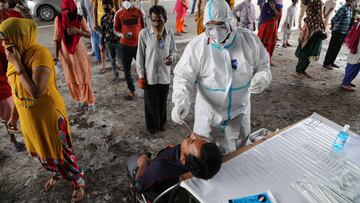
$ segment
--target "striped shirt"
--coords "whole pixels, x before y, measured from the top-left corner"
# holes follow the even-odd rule
[[[331,22],[333,26],[332,30],[333,32],[337,32],[347,35],[350,29],[350,25],[352,16],[352,9],[350,5],[344,5],[337,11],[335,15],[332,19]]]

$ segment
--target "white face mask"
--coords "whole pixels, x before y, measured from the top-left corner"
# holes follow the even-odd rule
[[[215,44],[220,45],[224,44],[225,41],[228,37],[230,33],[230,29],[228,25],[224,24],[220,25],[215,25],[211,24],[206,26],[206,34]]]
[[[0,2],[0,10],[7,10],[9,8],[8,3],[6,3]]]
[[[125,9],[128,10],[130,7],[131,9],[132,3],[129,1],[124,1],[122,4]]]

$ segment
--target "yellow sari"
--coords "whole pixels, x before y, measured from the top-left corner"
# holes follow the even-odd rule
[[[43,161],[58,163],[64,163],[64,158],[62,152],[61,142],[58,134],[60,129],[58,122],[61,117],[67,121],[66,109],[64,101],[57,88],[54,64],[52,56],[48,49],[37,43],[37,28],[34,22],[30,19],[10,18],[0,24],[0,30],[10,42],[3,43],[5,48],[9,47],[13,43],[19,52],[24,66],[27,73],[31,76],[33,70],[39,67],[47,67],[51,72],[46,93],[38,98],[33,98],[22,85],[20,81],[20,77],[16,74],[16,69],[14,65],[9,63],[8,68],[7,75],[12,91],[14,102],[19,115],[20,124],[27,150],[32,156],[36,156]],[[70,130],[69,126],[66,127]]]

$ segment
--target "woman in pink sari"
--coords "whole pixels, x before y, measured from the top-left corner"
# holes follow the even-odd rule
[[[188,0],[177,0],[175,6],[174,10],[176,14],[176,31],[175,35],[181,36],[183,34],[181,33],[186,33],[185,29],[184,31],[186,17],[187,11],[187,10],[189,7],[189,5]]]

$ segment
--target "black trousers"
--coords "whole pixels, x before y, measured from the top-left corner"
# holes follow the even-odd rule
[[[125,46],[127,45],[122,44],[121,47],[122,60],[124,73],[126,80],[128,88],[131,92],[135,92],[135,88],[131,73],[131,65],[133,57],[135,59],[136,59],[137,49],[137,47]]]
[[[346,35],[338,32],[332,32],[332,35],[330,41],[325,58],[323,65],[330,65],[334,63],[340,50],[342,45],[344,42]]]
[[[161,131],[164,130],[164,126],[166,122],[167,118],[167,98],[169,91],[169,84],[164,85],[162,84],[157,84],[155,85],[146,85],[144,90],[145,112],[146,127],[149,132],[151,133],[155,133],[161,130]]]

